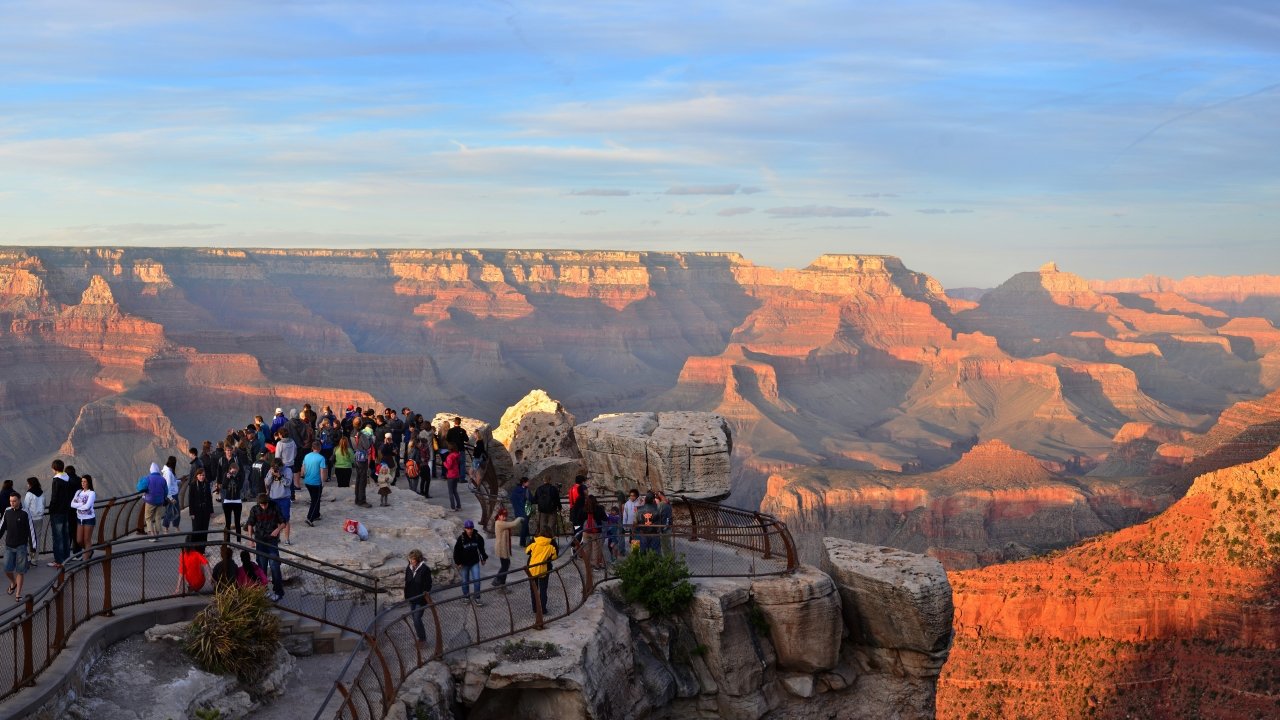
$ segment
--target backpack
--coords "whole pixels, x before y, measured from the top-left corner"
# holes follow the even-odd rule
[[[535,495],[536,502],[539,512],[546,513],[556,513],[559,509],[559,499],[558,494],[554,486],[544,485],[539,489]]]
[[[410,458],[405,463],[405,470],[407,478],[418,478],[420,473],[419,465],[414,459]]]

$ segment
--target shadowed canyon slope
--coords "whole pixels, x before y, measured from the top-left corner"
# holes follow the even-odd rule
[[[1190,717],[1241,718],[1274,717],[1280,712],[1280,606],[1276,600],[1280,577],[1280,451],[1260,460],[1200,475],[1183,498],[1151,521],[1086,542],[1057,556],[950,574],[955,594],[955,645],[939,685],[940,717]]]
[[[800,465],[866,471],[916,472],[951,464],[978,441],[1000,440],[1054,471],[1106,468],[1118,437],[1163,438],[1164,455],[1127,445],[1137,462],[1179,468],[1198,452],[1182,441],[1209,428],[1223,409],[1276,388],[1279,335],[1266,319],[1241,319],[1168,293],[1149,301],[1097,292],[1079,278],[1050,266],[1017,276],[975,302],[949,298],[936,281],[888,256],[823,256],[807,268],[778,270],[754,265],[736,254],[474,250],[403,251],[14,248],[0,251],[0,351],[6,359],[0,408],[5,414],[0,462],[42,472],[55,452],[82,457],[102,474],[136,478],[133,459],[221,434],[278,405],[380,403],[493,418],[535,386],[544,388],[585,420],[600,412],[679,409],[716,411],[731,422],[735,444],[735,503],[751,505],[763,498],[766,477]],[[89,425],[128,434],[137,423],[137,440],[108,460],[85,453]]]

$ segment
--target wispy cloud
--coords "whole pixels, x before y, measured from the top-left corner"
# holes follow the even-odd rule
[[[888,216],[889,213],[873,208],[806,205],[806,206],[779,207],[767,209],[764,212],[776,218],[859,217],[879,217]]]
[[[752,213],[755,209],[752,207],[731,207],[722,209],[717,212],[717,215],[724,217],[729,217],[743,215]]]
[[[628,190],[623,189],[601,188],[588,188],[588,189],[572,191],[568,194],[576,196],[613,197],[625,197],[633,194]]]
[[[739,191],[740,185],[736,184],[721,184],[717,185],[707,185],[677,186],[668,188],[664,193],[668,195],[733,195]]]

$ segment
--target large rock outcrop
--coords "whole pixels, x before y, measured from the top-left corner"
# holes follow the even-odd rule
[[[596,592],[572,618],[512,639],[551,644],[560,655],[542,660],[509,661],[502,643],[494,643],[429,664],[410,677],[393,707],[392,718],[427,717],[518,720],[547,717],[651,720],[685,718],[756,720],[762,718],[933,719],[937,674],[947,655],[950,637],[950,590],[945,573],[935,560],[837,540],[828,563],[834,575],[807,566],[785,577],[699,579],[691,607],[674,618],[653,618],[642,608],[625,604],[613,588]]]
[[[563,484],[585,470],[574,434],[575,418],[543,390],[535,389],[504,412],[498,426],[492,432],[494,447],[490,448],[500,479],[504,484],[522,477],[530,478],[532,487],[539,487],[546,473],[553,473],[553,482]]]
[[[732,434],[724,418],[710,413],[682,412],[605,414],[574,428],[578,447],[583,453],[592,487],[624,493],[632,487],[698,498],[724,497],[730,490],[730,453],[732,449]]]

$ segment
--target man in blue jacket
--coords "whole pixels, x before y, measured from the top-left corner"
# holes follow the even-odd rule
[[[510,498],[514,516],[521,521],[520,530],[519,546],[523,548],[527,545],[529,537],[529,518],[527,512],[527,507],[531,500],[528,487],[530,478],[521,477],[517,486],[510,491]]]
[[[168,486],[158,464],[153,462],[150,466],[150,471],[147,477],[147,486],[144,497],[147,533],[151,535],[150,542],[156,542],[161,532],[161,521],[168,494]]]

